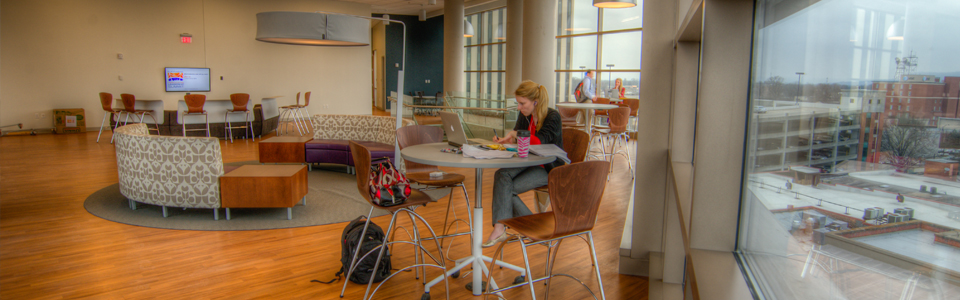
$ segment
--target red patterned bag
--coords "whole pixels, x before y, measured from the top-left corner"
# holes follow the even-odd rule
[[[411,188],[409,182],[406,177],[393,166],[389,159],[383,159],[378,164],[375,160],[371,167],[369,189],[370,197],[375,204],[386,207],[404,203],[411,193]]]

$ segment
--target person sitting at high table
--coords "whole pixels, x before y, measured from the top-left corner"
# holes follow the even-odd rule
[[[495,245],[507,238],[505,227],[499,220],[528,215],[532,213],[517,195],[547,184],[548,172],[556,167],[564,165],[562,160],[558,159],[553,162],[540,166],[534,166],[518,168],[502,168],[495,172],[492,207],[492,221],[494,228],[488,240],[482,246],[486,248]],[[517,130],[527,130],[531,133],[530,138],[530,145],[547,144],[554,144],[563,149],[561,118],[560,113],[556,110],[548,107],[549,97],[546,88],[530,80],[524,80],[515,92],[517,107],[520,112],[514,129],[501,137],[494,136],[492,141],[503,144],[516,142]]]

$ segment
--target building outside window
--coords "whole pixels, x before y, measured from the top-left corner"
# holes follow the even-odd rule
[[[506,9],[504,7],[469,15],[464,18],[474,27],[474,37],[465,37],[465,57],[466,61],[465,70],[466,83],[465,88],[466,92],[475,95],[502,95],[506,93],[504,85],[504,69],[506,53],[504,28],[506,21]]]
[[[765,113],[752,112],[748,122],[738,252],[762,299],[960,299],[960,135],[960,55],[960,39],[955,30],[960,27],[960,2],[949,0],[912,1],[908,0],[843,0],[803,1],[784,6],[782,0],[757,0],[755,11],[750,107],[765,106]],[[847,97],[875,97],[891,103],[905,90],[918,101],[919,109],[900,111],[900,106],[870,105],[844,103]]]
[[[620,98],[612,89],[616,79],[620,78],[625,89],[624,98],[638,98],[639,92],[641,67],[640,60],[642,29],[642,1],[638,1],[638,5],[632,8],[610,9],[601,9],[593,6],[592,1],[582,0],[559,0],[558,5],[558,22],[556,30],[557,39],[556,88],[557,102],[573,101],[573,91],[584,76],[584,70],[596,70],[597,97]]]

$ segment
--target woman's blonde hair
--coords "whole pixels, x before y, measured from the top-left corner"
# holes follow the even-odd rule
[[[548,111],[549,96],[545,87],[530,80],[524,80],[515,91],[515,96],[523,97],[535,102],[534,112],[537,117],[536,124],[536,129],[539,131],[542,127]]]

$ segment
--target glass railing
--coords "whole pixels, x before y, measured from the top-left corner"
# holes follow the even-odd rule
[[[516,101],[512,96],[502,95],[470,93],[466,92],[447,92],[441,99],[431,96],[420,97],[407,95],[403,96],[404,106],[403,117],[414,120],[420,125],[433,125],[441,123],[438,112],[445,111],[457,113],[462,121],[467,138],[477,138],[490,139],[495,133],[503,135],[504,130],[513,130],[517,117]],[[395,94],[391,96],[391,101],[395,101]]]

